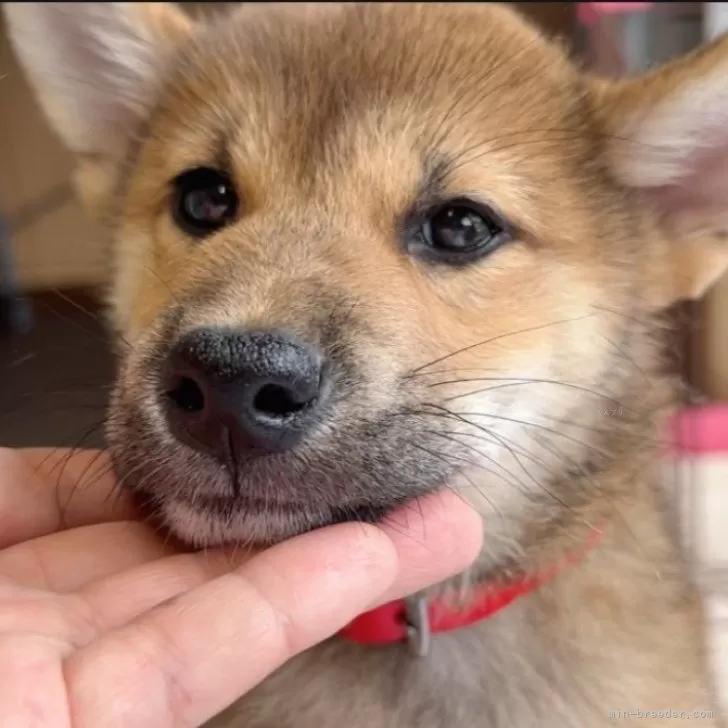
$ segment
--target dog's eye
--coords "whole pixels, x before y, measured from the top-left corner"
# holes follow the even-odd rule
[[[422,223],[421,236],[429,256],[445,262],[465,263],[490,253],[510,238],[507,226],[495,213],[485,206],[468,200],[456,200],[439,206],[432,210]]]
[[[176,222],[186,233],[196,237],[204,237],[225,226],[236,217],[239,201],[233,185],[224,173],[210,168],[196,168],[183,173],[174,180],[175,195],[173,202],[173,215]]]

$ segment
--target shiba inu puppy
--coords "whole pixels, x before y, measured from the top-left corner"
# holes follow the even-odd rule
[[[596,728],[613,725],[674,726],[676,716],[705,727],[722,725],[710,686],[700,600],[667,528],[657,470],[662,424],[676,398],[676,385],[664,364],[664,310],[675,301],[700,296],[728,264],[728,39],[641,77],[613,83],[588,76],[509,7],[490,4],[244,4],[217,20],[195,23],[173,4],[6,3],[5,13],[14,47],[50,123],[78,159],[78,191],[107,227],[115,268],[109,299],[112,324],[119,333],[121,366],[108,420],[108,437],[119,479],[176,535],[194,547],[241,541],[268,544],[335,521],[376,519],[423,494],[454,488],[482,514],[486,546],[471,572],[407,603],[405,612],[380,612],[290,663],[216,721],[219,726],[253,728]]]

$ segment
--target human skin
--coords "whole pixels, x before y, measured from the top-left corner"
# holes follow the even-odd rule
[[[330,636],[358,614],[378,604],[422,589],[468,567],[481,547],[481,521],[472,509],[451,492],[439,494],[393,515],[380,526],[348,523],[314,531],[258,553],[233,549],[183,553],[139,520],[124,493],[118,493],[104,453],[0,449],[0,675],[0,724],[68,728],[128,726],[158,728],[196,726],[218,713],[291,657]]]

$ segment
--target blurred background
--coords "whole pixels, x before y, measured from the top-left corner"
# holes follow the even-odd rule
[[[103,445],[103,416],[114,371],[114,355],[105,331],[100,294],[109,275],[110,253],[106,239],[86,217],[74,195],[71,183],[71,159],[46,126],[11,53],[4,27],[0,25],[0,245],[0,445],[89,447]],[[669,461],[676,499],[681,504],[682,526],[697,569],[711,596],[711,615],[716,625],[715,642],[720,664],[728,664],[728,575],[725,565],[728,552],[728,357],[728,276],[702,302],[676,307],[675,360],[689,386],[686,410],[694,442]],[[728,28],[728,3],[547,3],[511,3],[553,35],[561,38],[582,63],[602,74],[615,77],[640,71],[689,51]],[[216,13],[231,3],[183,3],[190,13]],[[728,696],[728,681],[723,681],[722,692]]]

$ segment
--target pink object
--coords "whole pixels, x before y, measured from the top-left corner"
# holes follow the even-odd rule
[[[702,454],[722,452],[728,453],[728,404],[712,404],[687,408],[680,412],[671,423],[671,432],[672,450],[674,454]]]
[[[648,10],[652,7],[653,3],[647,2],[582,2],[578,4],[578,18],[584,25],[589,26],[597,22],[605,15],[623,14]]]

